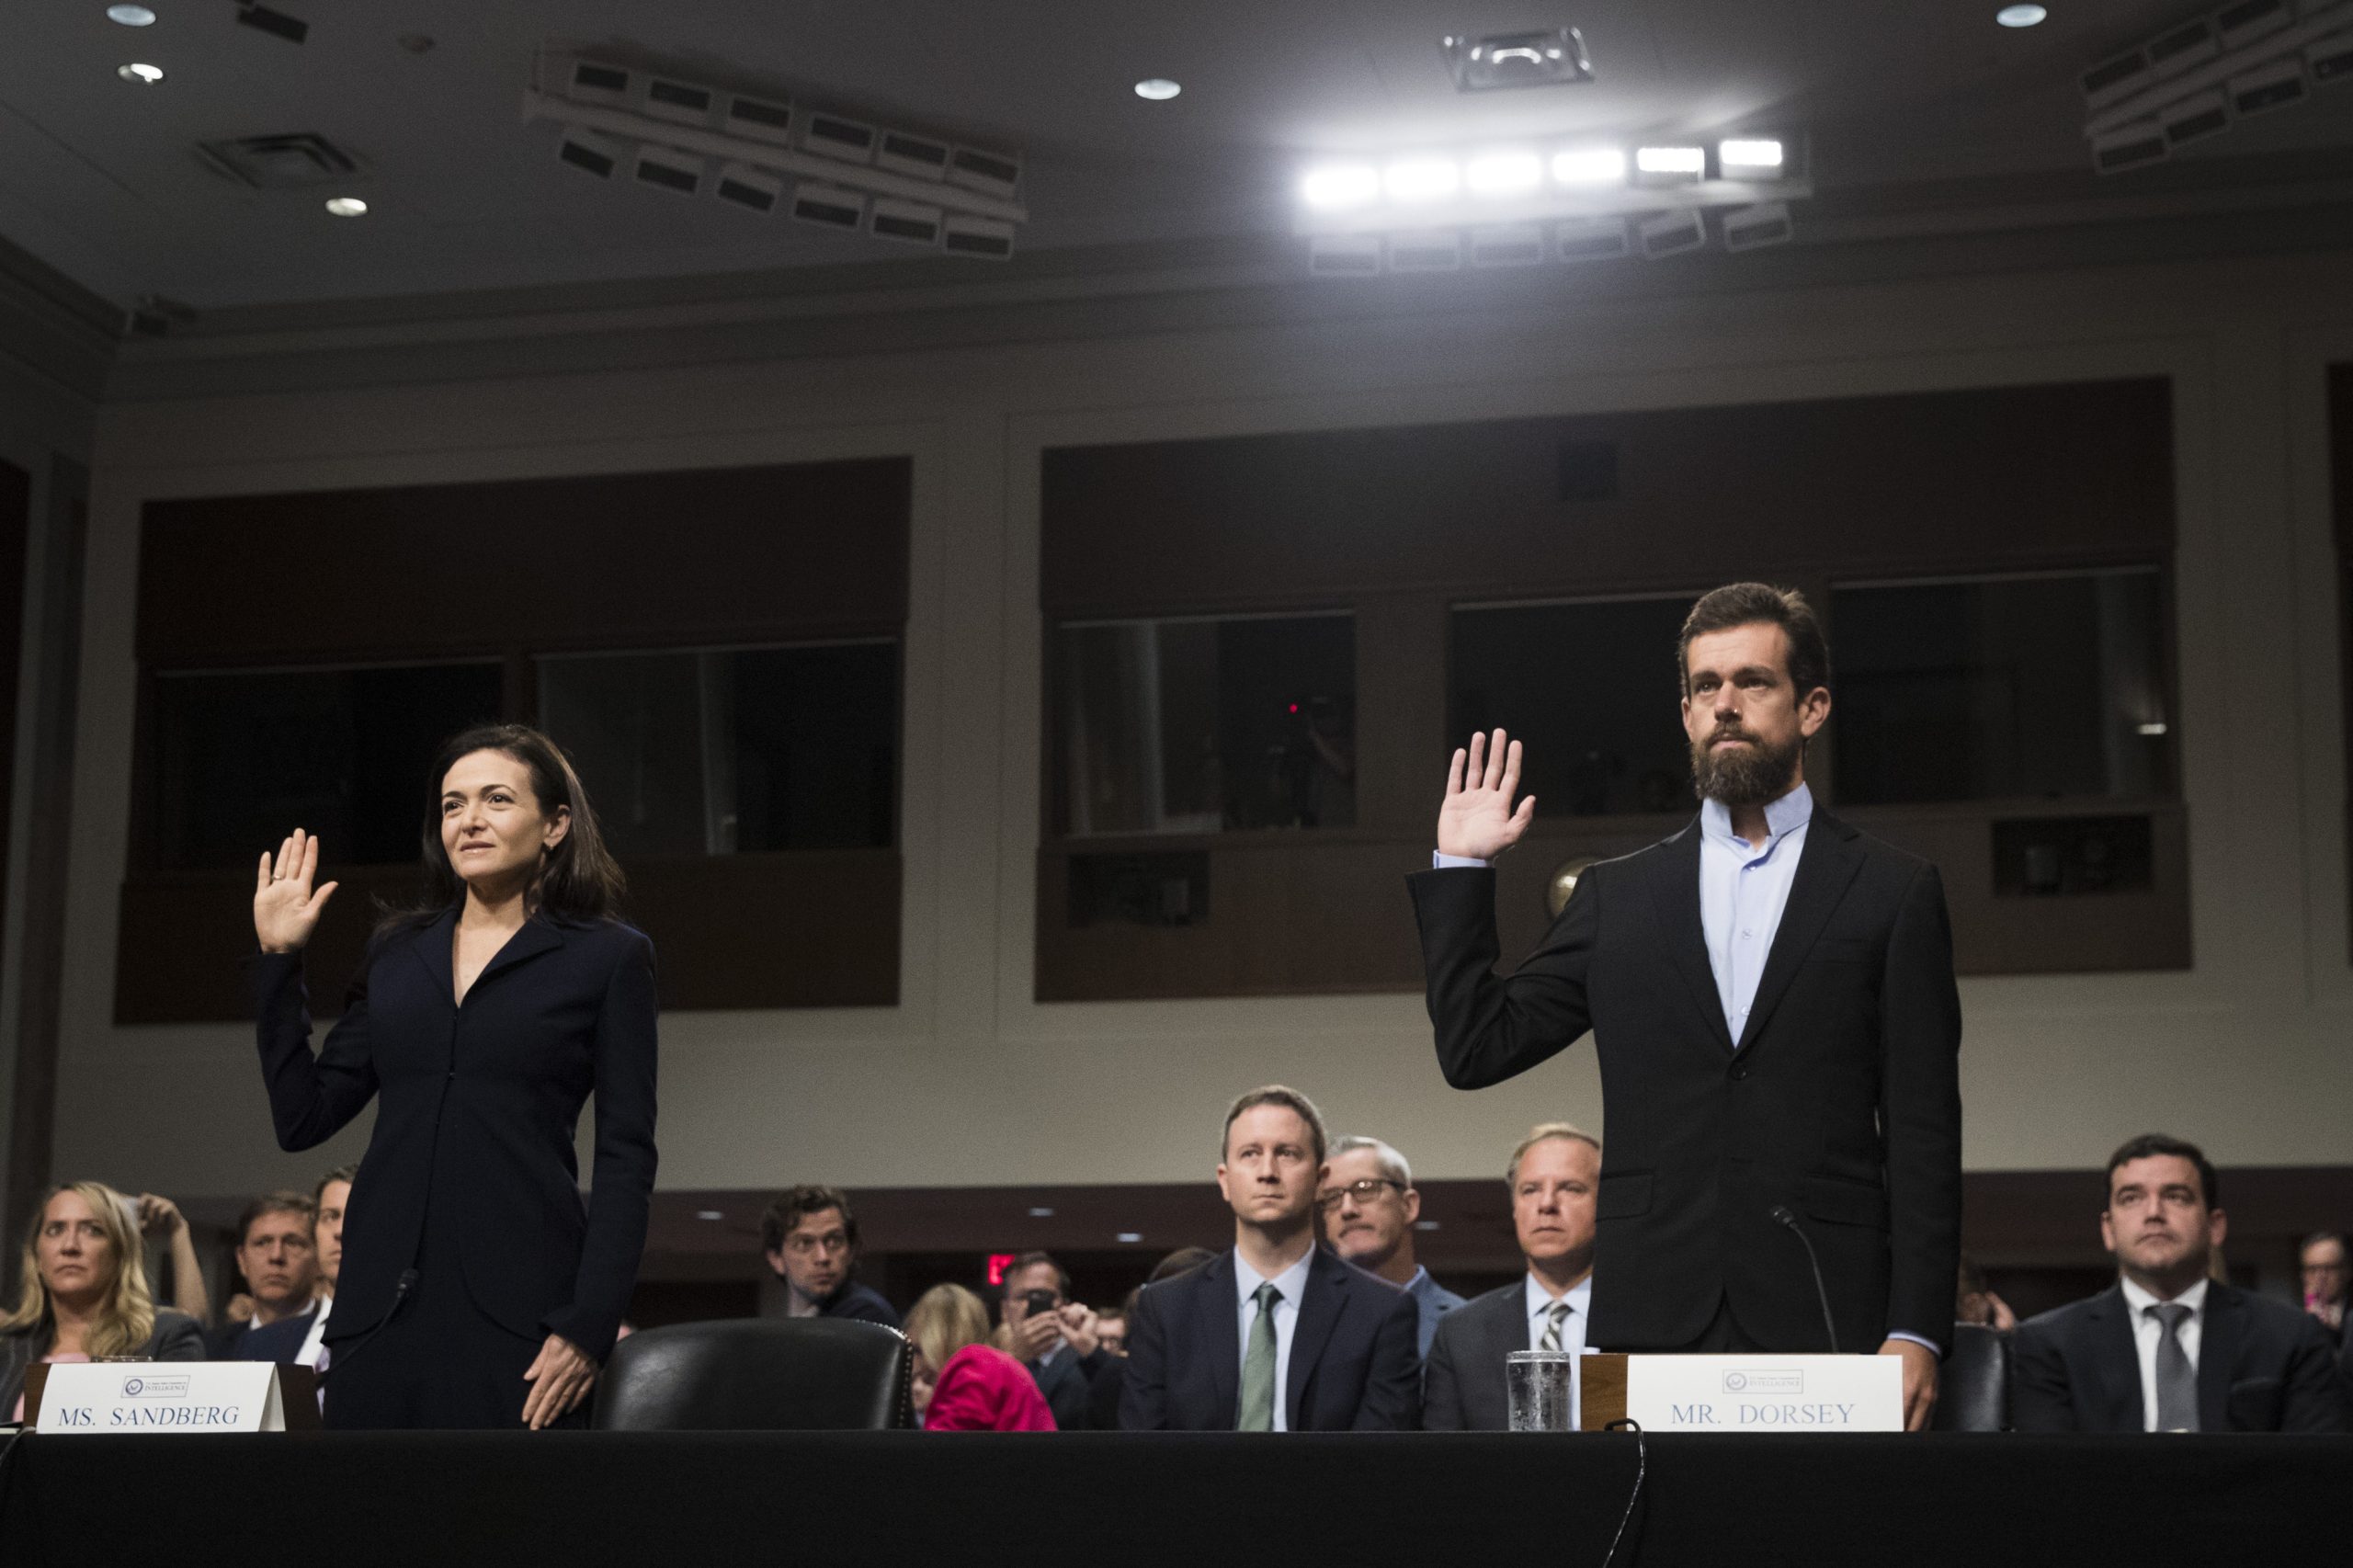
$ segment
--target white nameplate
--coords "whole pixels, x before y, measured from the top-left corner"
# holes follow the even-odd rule
[[[1636,1355],[1627,1358],[1625,1415],[1647,1432],[1894,1432],[1904,1430],[1903,1358],[1879,1355]]]
[[[288,1428],[278,1366],[264,1362],[96,1362],[49,1365],[36,1429],[42,1434],[91,1434],[239,1432],[282,1432]]]

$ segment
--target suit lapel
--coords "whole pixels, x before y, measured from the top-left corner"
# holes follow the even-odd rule
[[[563,938],[552,923],[540,916],[533,916],[523,924],[492,959],[474,982],[476,989],[499,974],[546,952],[560,949],[563,944]]]
[[[1199,1310],[1207,1314],[1206,1334],[1214,1409],[1222,1412],[1222,1428],[1232,1429],[1239,1420],[1239,1366],[1242,1351],[1238,1327],[1239,1313],[1233,1254],[1229,1250],[1200,1267],[1196,1287]]]
[[[411,950],[431,981],[433,994],[442,1005],[454,1008],[453,939],[458,912],[451,910],[444,913],[410,937]]]
[[[2201,1327],[2197,1381],[2200,1432],[2215,1433],[2228,1431],[2228,1395],[2244,1331],[2244,1303],[2236,1290],[2217,1281],[2208,1286]]]
[[[2146,1417],[2138,1349],[2129,1308],[2119,1286],[2114,1286],[2096,1299],[2088,1314],[2094,1362],[2097,1369],[2107,1423],[2105,1430],[2122,1432],[2143,1431]]]
[[[1862,864],[1863,856],[1854,842],[1855,832],[1818,807],[1810,822],[1799,865],[1740,1041],[1743,1050],[1754,1040],[1806,958]]]
[[[1699,1011],[1721,1047],[1729,1054],[1733,1049],[1707,950],[1699,898],[1700,827],[1696,820],[1681,833],[1664,842],[1649,883],[1669,951],[1685,981],[1684,990]]]
[[[1507,1287],[1508,1293],[1484,1326],[1474,1372],[1479,1380],[1478,1407],[1489,1412],[1494,1429],[1502,1430],[1508,1423],[1507,1357],[1514,1351],[1529,1349],[1525,1279]]]
[[[1291,1430],[1302,1430],[1305,1391],[1322,1350],[1343,1309],[1350,1283],[1346,1265],[1319,1247],[1314,1251],[1294,1327],[1285,1385],[1287,1424]]]

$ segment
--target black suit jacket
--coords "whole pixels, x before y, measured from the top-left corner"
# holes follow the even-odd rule
[[[879,1292],[853,1279],[847,1279],[835,1294],[819,1306],[820,1317],[871,1322],[896,1330],[903,1328],[901,1315]]]
[[[1817,808],[1741,1040],[1728,1032],[1705,945],[1699,902],[1700,832],[1697,822],[1663,844],[1588,869],[1545,940],[1508,979],[1498,979],[1492,869],[1430,870],[1412,877],[1440,1066],[1450,1085],[1470,1090],[1500,1082],[1547,1060],[1592,1029],[1604,1086],[1608,1131],[1598,1199],[1591,1343],[1609,1350],[1674,1349],[1699,1339],[1722,1302],[1764,1348],[1794,1352],[1827,1349],[1813,1279],[1801,1241],[1769,1217],[1777,1204],[1795,1210],[1816,1249],[1842,1350],[1873,1350],[1896,1329],[1942,1346],[1949,1341],[1960,1211],[1959,1007],[1943,892],[1934,866],[1861,834]]]
[[[2200,1431],[2344,1432],[2352,1427],[2328,1333],[2317,1321],[2296,1309],[2218,1282],[2209,1284],[2197,1366]],[[2139,1432],[2144,1429],[2144,1398],[2130,1309],[2118,1284],[2094,1297],[2029,1319],[2013,1335],[2012,1427],[2028,1432]]]
[[[398,1279],[418,1258],[429,1195],[459,1226],[465,1286],[475,1304],[497,1324],[531,1339],[556,1332],[598,1360],[610,1350],[636,1278],[655,1168],[656,1006],[652,943],[619,922],[574,926],[534,915],[494,958],[458,1006],[452,997],[453,910],[418,929],[396,931],[372,944],[338,1020],[313,1059],[300,955],[256,955],[250,966],[262,1064],[280,1147],[300,1152],[325,1141],[381,1096],[372,1135],[351,1190],[330,1343],[368,1332],[392,1306]],[[593,1090],[597,1108],[592,1200],[583,1206],[574,1145],[580,1111]]]
[[[291,1362],[297,1358],[318,1312],[315,1304],[310,1312],[258,1327],[248,1324],[227,1324],[205,1335],[205,1358],[216,1361],[250,1361]]]
[[[1090,1395],[1092,1384],[1114,1358],[1099,1347],[1082,1358],[1066,1345],[1050,1366],[1041,1367],[1037,1362],[1024,1363],[1053,1415],[1058,1431],[1086,1430],[1090,1425]]]
[[[1485,1293],[1441,1318],[1425,1368],[1423,1423],[1430,1431],[1498,1431],[1509,1429],[1506,1361],[1511,1351],[1529,1349],[1526,1281],[1524,1278]]]
[[[1286,1426],[1291,1430],[1402,1430],[1416,1426],[1419,1410],[1418,1308],[1411,1296],[1319,1247],[1314,1253],[1295,1324],[1285,1387]],[[1183,1275],[1144,1288],[1131,1317],[1120,1425],[1129,1430],[1233,1430],[1238,1419],[1241,1344],[1233,1256],[1231,1250]]]

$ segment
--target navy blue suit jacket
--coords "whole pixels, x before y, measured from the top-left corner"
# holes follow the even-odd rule
[[[392,1305],[399,1277],[418,1260],[429,1195],[448,1205],[459,1227],[465,1288],[477,1307],[498,1325],[532,1339],[555,1332],[599,1360],[611,1349],[636,1278],[655,1171],[656,1002],[652,943],[620,922],[574,925],[531,917],[483,969],[460,1006],[452,996],[454,909],[417,929],[397,930],[374,941],[347,995],[346,1010],[313,1058],[300,955],[257,954],[250,963],[261,1059],[279,1145],[291,1153],[324,1142],[381,1096],[372,1138],[352,1186],[330,1343],[368,1332]],[[592,1090],[597,1106],[592,1200],[583,1206],[574,1147],[579,1115]]]
[[[206,1358],[218,1361],[243,1361],[291,1362],[296,1359],[316,1315],[316,1305],[308,1312],[264,1325],[231,1324],[206,1335]]]
[[[1419,1419],[1418,1307],[1413,1297],[1319,1247],[1314,1254],[1296,1320],[1285,1386],[1287,1426],[1292,1431],[1415,1429]],[[1120,1425],[1129,1430],[1233,1430],[1238,1421],[1241,1346],[1233,1255],[1229,1251],[1193,1270],[1143,1289],[1131,1319]]]

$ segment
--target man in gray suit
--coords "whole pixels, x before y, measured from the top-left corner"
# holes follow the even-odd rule
[[[1442,1319],[1426,1362],[1424,1424],[1427,1430],[1502,1430],[1508,1427],[1505,1359],[1514,1350],[1559,1348],[1578,1355],[1586,1347],[1601,1151],[1597,1139],[1566,1122],[1539,1124],[1512,1153],[1506,1176],[1518,1240],[1529,1268],[1523,1278],[1477,1298]]]

